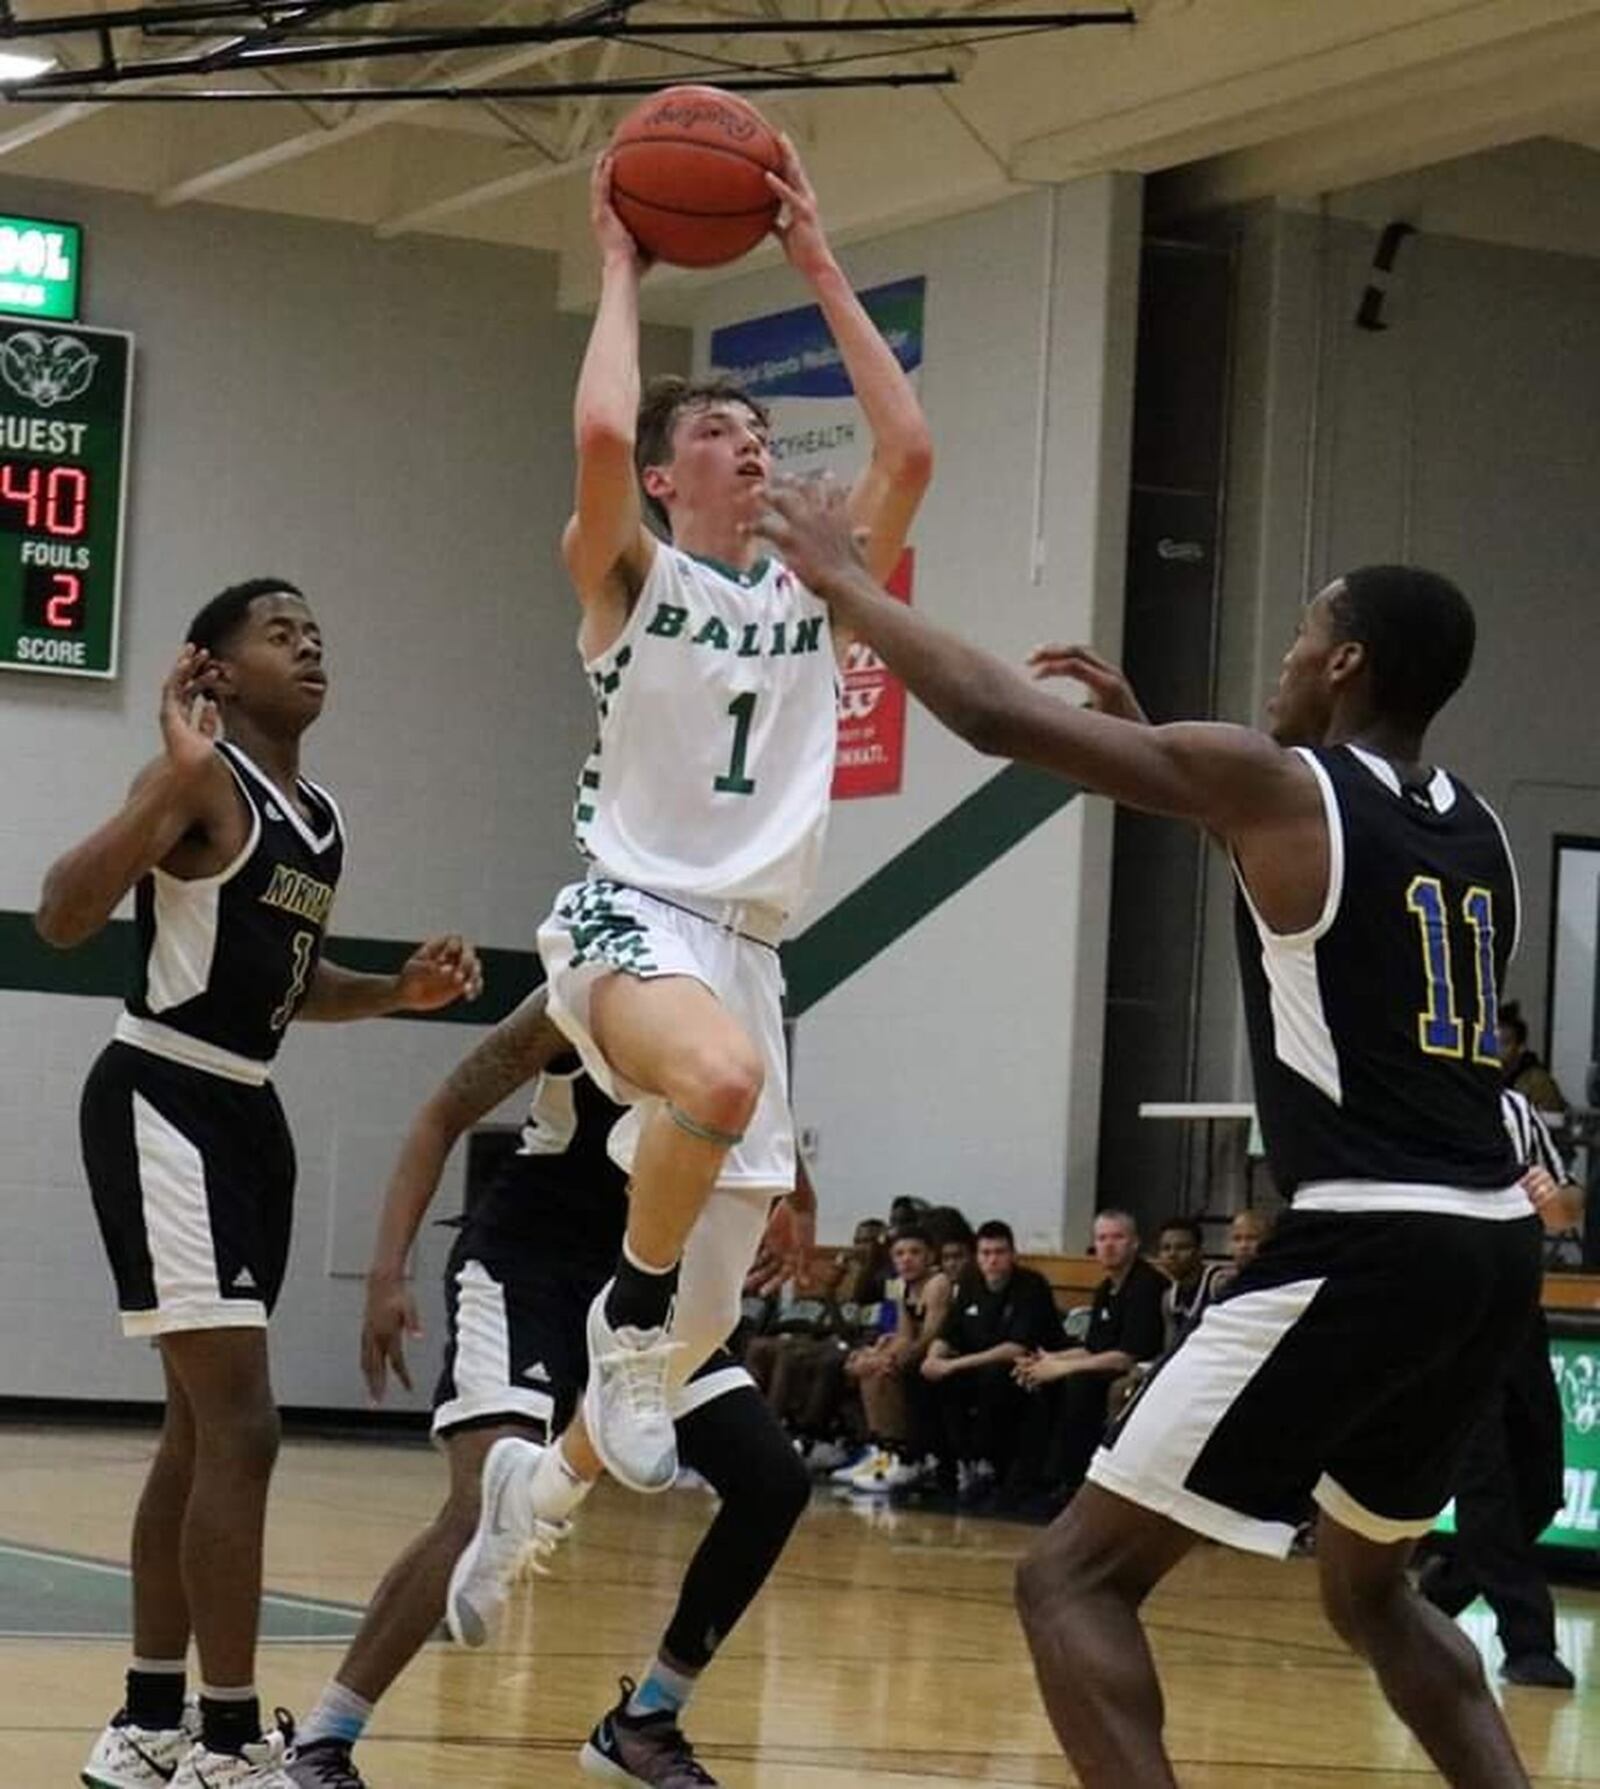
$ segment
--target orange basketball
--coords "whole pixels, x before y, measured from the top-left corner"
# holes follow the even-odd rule
[[[764,179],[768,171],[782,171],[782,150],[776,134],[754,107],[738,96],[709,86],[680,84],[647,98],[624,117],[613,135],[612,200],[617,213],[644,250],[663,261],[685,267],[711,267],[735,260],[755,245],[772,227],[780,204]]]

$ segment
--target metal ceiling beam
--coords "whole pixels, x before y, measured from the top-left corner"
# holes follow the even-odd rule
[[[607,9],[615,31],[636,37],[683,38],[698,36],[832,36],[861,31],[967,31],[1064,30],[1087,26],[1135,23],[1130,9],[978,15],[921,14],[890,22],[879,19],[704,21],[687,20],[631,29],[627,18],[636,0],[617,0]],[[574,36],[604,35],[587,21],[566,20],[539,25],[482,27],[460,32],[420,32],[410,37],[325,43],[267,44],[230,51],[225,62],[228,69],[322,66],[345,60],[414,55],[506,45],[550,43]],[[104,59],[98,67],[47,72],[0,88],[7,96],[17,98],[90,84],[178,78],[209,73],[219,66],[215,52],[121,63]]]
[[[257,23],[304,9],[308,0],[216,0],[203,6],[175,4],[137,6],[94,12],[6,19],[0,38],[5,39],[88,33],[98,35],[106,30],[139,29],[165,25],[192,26],[196,35],[211,35],[218,26],[240,18]]]
[[[68,128],[106,109],[103,103],[93,100],[60,104],[56,109],[35,116],[28,121],[0,134],[0,157]]]
[[[565,161],[521,169],[492,181],[452,194],[380,221],[375,227],[375,236],[385,240],[426,228],[460,212],[522,194],[587,168],[594,159],[594,150],[587,150]]]
[[[290,103],[336,99],[342,103],[384,105],[480,100],[484,92],[458,83],[423,89],[370,88],[366,89],[179,89],[150,91],[15,95],[16,100],[97,100],[107,106],[132,105]],[[933,71],[882,71],[868,75],[827,76],[820,74],[728,74],[707,70],[705,78],[725,90],[749,92],[812,92],[950,85],[960,79],[953,69]],[[660,92],[685,80],[685,74],[606,81],[578,81],[496,87],[489,90],[488,97],[537,101],[595,96],[642,96]],[[335,139],[344,125],[329,131],[325,140]]]
[[[154,202],[164,208],[204,198],[228,186],[331,147],[342,145],[422,110],[435,102],[427,99],[415,99],[395,89],[395,104],[386,112],[366,111],[326,130],[305,132],[190,176],[159,193]],[[555,44],[533,45],[513,55],[499,57],[461,74],[452,85],[464,90],[489,86],[505,77],[566,56],[583,47],[586,39],[574,39]],[[341,88],[328,96],[342,100],[348,96]]]

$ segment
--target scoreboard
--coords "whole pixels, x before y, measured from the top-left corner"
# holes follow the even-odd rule
[[[0,317],[0,669],[110,678],[116,675],[133,342],[127,333]]]

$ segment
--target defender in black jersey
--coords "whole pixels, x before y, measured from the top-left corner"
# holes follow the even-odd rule
[[[356,975],[326,962],[321,948],[344,861],[344,826],[331,795],[299,774],[300,737],[321,712],[328,687],[319,626],[300,592],[280,579],[258,579],[226,590],[201,609],[160,697],[163,754],[141,771],[123,808],[50,868],[35,923],[48,942],[67,948],[97,933],[127,893],[135,892],[137,959],[125,1009],[85,1085],[80,1114],[85,1164],[128,1335],[156,1338],[168,1399],[161,1441],[136,1517],[133,1542],[134,1655],[125,1710],[103,1732],[82,1775],[97,1789],[282,1789],[283,1733],[263,1735],[253,1683],[265,1499],[278,1439],[264,1331],[286,1267],[294,1176],[293,1148],[269,1070],[291,1018],[346,1019],[443,1006],[480,986],[475,954],[456,937],[429,941],[393,976]],[[198,1740],[185,1718],[185,1658],[192,1632],[202,1671]]]
[[[1137,808],[1198,823],[1229,849],[1241,889],[1240,951],[1257,1092],[1270,1163],[1294,1205],[1258,1257],[1149,1382],[1073,1503],[1019,1571],[1018,1601],[1046,1701],[1062,1745],[1088,1789],[1159,1789],[1176,1781],[1161,1741],[1162,1701],[1136,1610],[1199,1535],[1281,1553],[1305,1497],[1320,1506],[1317,1555],[1326,1610],[1338,1632],[1373,1665],[1386,1695],[1451,1783],[1491,1789],[1527,1782],[1472,1645],[1407,1585],[1405,1563],[1445,1502],[1467,1437],[1537,1299],[1540,1235],[1498,1116],[1497,989],[1518,922],[1514,870],[1497,822],[1465,784],[1423,762],[1424,732],[1469,668],[1476,628],[1468,602],[1445,578],[1409,567],[1366,567],[1333,583],[1307,606],[1269,711],[1272,737],[1233,725],[1147,725],[1117,672],[1080,648],[1042,648],[1035,673],[1078,677],[1112,713],[1073,708],[889,599],[864,572],[837,492],[811,483],[778,488],[762,531],[790,567],[950,726],[984,751],[1030,762]]]
[[[465,1215],[445,1273],[449,1332],[444,1370],[435,1393],[433,1431],[449,1462],[450,1492],[435,1521],[397,1558],[375,1592],[366,1619],[317,1705],[302,1724],[287,1774],[297,1789],[362,1789],[352,1752],[376,1703],[445,1618],[464,1644],[484,1643],[524,1548],[545,1559],[558,1545],[599,1467],[592,1453],[572,1458],[561,1440],[587,1376],[586,1314],[611,1274],[626,1217],[626,1181],[607,1153],[606,1138],[621,1112],[582,1072],[566,1038],[548,1017],[541,988],[484,1039],[425,1103],[407,1134],[388,1190],[369,1275],[361,1361],[372,1395],[380,1398],[390,1371],[409,1387],[404,1338],[418,1332],[405,1266],[455,1140],[528,1081],[534,1086],[518,1150]],[[706,1362],[679,1394],[676,1429],[682,1456],[721,1494],[723,1504],[695,1555],[657,1662],[686,1684],[702,1671],[765,1581],[807,1499],[809,1484],[784,1432],[744,1371],[723,1351]],[[633,1717],[622,1707],[605,1717],[590,1744],[621,1772],[610,1780],[713,1784],[709,1774],[689,1775],[692,1754],[673,1715]]]

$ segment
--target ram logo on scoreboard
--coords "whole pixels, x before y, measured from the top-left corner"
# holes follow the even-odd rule
[[[125,333],[0,319],[0,668],[105,677],[116,675],[133,340]]]

